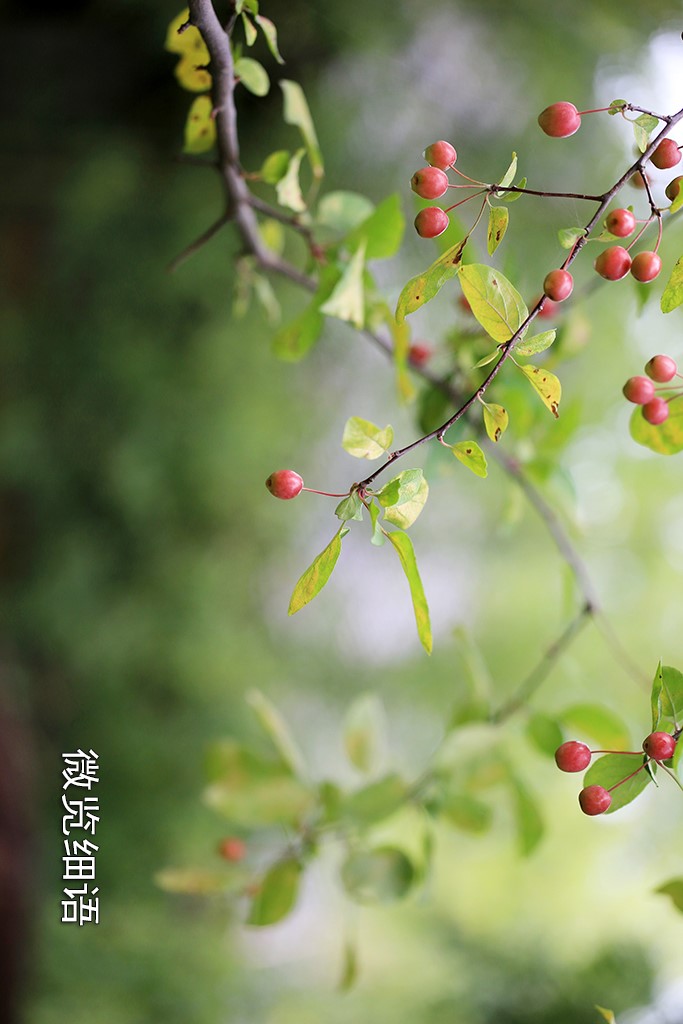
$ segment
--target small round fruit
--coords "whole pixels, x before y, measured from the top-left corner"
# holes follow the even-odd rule
[[[662,261],[658,254],[652,251],[642,251],[633,258],[630,270],[631,274],[637,280],[644,283],[652,281],[659,275],[662,265]]]
[[[411,179],[411,188],[420,197],[426,199],[438,199],[446,193],[449,183],[448,177],[443,170],[432,166],[428,166],[415,172]]]
[[[683,179],[683,176],[678,176],[669,182],[665,189],[665,193],[668,199],[672,201],[672,202],[678,197]]]
[[[422,366],[431,358],[432,350],[430,346],[421,342],[415,342],[409,346],[408,359],[415,366]]]
[[[561,302],[567,299],[571,295],[573,288],[573,277],[567,270],[557,269],[548,273],[544,280],[544,294],[550,299],[555,302]]]
[[[221,840],[218,847],[218,854],[224,859],[231,862],[238,862],[245,858],[246,852],[246,845],[244,841],[237,837],[231,836]]]
[[[658,383],[669,383],[677,373],[677,366],[676,361],[667,355],[660,354],[651,358],[645,366],[645,372],[650,379]]]
[[[457,157],[457,153],[454,147],[448,141],[440,140],[428,146],[424,152],[424,156],[428,164],[445,171],[451,166],[455,164]]]
[[[582,771],[587,767],[591,760],[591,752],[587,745],[578,741],[567,741],[558,747],[555,753],[555,760],[559,769],[565,772],[577,772]]]
[[[652,425],[659,425],[667,420],[669,413],[669,407],[667,402],[661,398],[656,396],[642,406],[642,413],[645,420]]]
[[[604,787],[597,785],[589,785],[580,792],[578,797],[581,809],[586,814],[592,816],[602,814],[610,807],[612,800],[610,793]]]
[[[571,136],[580,128],[581,118],[574,104],[567,102],[559,102],[546,107],[538,117],[538,122],[542,130],[549,136],[557,138],[563,138]]]
[[[611,234],[622,238],[627,237],[634,231],[636,223],[635,215],[629,210],[620,208],[611,211],[607,216],[605,222],[605,227]]]
[[[538,313],[538,317],[543,318],[550,318],[556,316],[560,312],[558,308],[559,304],[547,297],[546,297],[542,307],[541,308]]]
[[[421,237],[430,238],[436,237],[441,234],[446,230],[450,223],[449,218],[445,211],[439,207],[426,207],[418,212],[414,222],[417,232]]]
[[[594,265],[595,269],[600,276],[607,280],[616,281],[621,279],[629,272],[632,260],[626,249],[621,246],[611,246],[599,254],[595,261]]]
[[[661,731],[656,731],[647,736],[643,743],[643,749],[648,756],[657,761],[661,761],[666,760],[672,757],[676,747],[676,741],[672,734]]]
[[[303,489],[304,482],[301,476],[293,470],[280,470],[271,474],[266,481],[266,486],[274,497],[287,500],[297,497]]]
[[[670,168],[677,165],[681,160],[681,153],[676,142],[672,139],[666,138],[661,141],[652,154],[650,159],[654,166],[660,169]]]
[[[627,380],[622,390],[625,397],[629,401],[639,405],[643,405],[651,401],[655,396],[655,389],[651,379],[643,376],[635,376]]]

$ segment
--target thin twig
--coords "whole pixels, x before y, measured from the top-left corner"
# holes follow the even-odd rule
[[[223,226],[229,222],[231,218],[228,213],[225,213],[204,232],[184,249],[181,253],[172,260],[167,267],[167,272],[173,273],[193,255],[198,251],[220,231]]]

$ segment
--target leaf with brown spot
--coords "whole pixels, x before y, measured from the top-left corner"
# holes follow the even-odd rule
[[[395,314],[397,322],[401,322],[409,315],[436,296],[444,283],[456,274],[460,265],[467,239],[462,239],[443,254],[423,273],[412,278],[404,287],[399,297]]]
[[[561,384],[558,378],[545,368],[529,365],[519,367],[530,382],[546,406],[556,418],[559,418],[559,403],[561,399]]]

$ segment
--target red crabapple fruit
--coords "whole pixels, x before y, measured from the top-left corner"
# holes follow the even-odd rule
[[[424,152],[424,156],[428,164],[445,171],[456,162],[457,157],[457,153],[454,147],[448,141],[440,140],[428,146]]]
[[[426,199],[435,199],[439,198],[445,194],[449,185],[448,177],[444,171],[436,167],[428,166],[415,172],[411,179],[411,188],[420,197]]]
[[[642,406],[642,413],[645,420],[652,425],[656,426],[666,421],[669,415],[669,407],[667,402],[661,398],[656,396]]]
[[[416,366],[423,366],[430,358],[432,354],[432,350],[430,346],[421,342],[416,342],[410,345],[408,355],[409,362]]]
[[[573,280],[572,276],[568,271],[561,269],[557,269],[548,273],[544,280],[544,294],[551,300],[555,302],[561,302],[567,299],[571,295],[573,288]]]
[[[683,179],[683,176],[678,176],[669,182],[665,189],[665,195],[673,202],[678,197]]]
[[[591,760],[591,752],[587,745],[578,741],[567,741],[559,746],[555,752],[555,760],[559,769],[565,772],[577,772],[582,771],[587,767]]]
[[[626,249],[621,246],[611,246],[599,254],[595,261],[594,266],[598,274],[606,280],[615,281],[622,279],[630,270],[632,260]]]
[[[673,735],[669,733],[661,731],[656,731],[647,736],[643,743],[643,749],[647,755],[656,761],[661,761],[666,760],[672,757],[676,747],[676,741]]]
[[[658,145],[652,154],[650,159],[654,166],[660,169],[666,169],[677,165],[681,160],[681,153],[676,142],[672,139],[666,137]]]
[[[439,207],[426,207],[419,211],[414,222],[417,232],[421,237],[430,238],[436,237],[441,234],[446,230],[450,223],[449,218],[445,211]]]
[[[635,216],[630,210],[624,209],[615,209],[608,214],[605,221],[605,227],[611,234],[622,238],[627,237],[632,233],[635,228],[636,220]]]
[[[651,401],[655,396],[655,389],[652,380],[647,377],[639,376],[635,376],[628,379],[623,388],[623,393],[627,400],[639,405],[643,405]]]
[[[549,318],[558,314],[558,303],[546,297],[543,305],[537,314],[541,318]]]
[[[271,474],[266,481],[266,486],[274,497],[286,500],[292,499],[299,495],[303,487],[303,479],[299,474],[292,470],[279,470]]]
[[[645,372],[650,379],[658,383],[669,383],[677,373],[677,364],[670,356],[659,354],[651,358],[645,366]]]
[[[574,104],[567,102],[559,102],[546,107],[538,117],[538,122],[544,133],[551,137],[560,138],[568,137],[577,132],[581,124],[581,118]]]
[[[611,804],[612,800],[610,793],[603,787],[598,785],[590,785],[579,792],[579,801],[582,811],[586,814],[592,816],[604,813],[608,809]]]
[[[246,843],[239,837],[230,836],[221,840],[218,847],[218,854],[224,859],[231,862],[238,862],[245,858],[246,850]]]
[[[646,283],[655,279],[660,273],[662,265],[662,261],[658,254],[653,251],[642,251],[633,258],[630,270],[633,277],[640,282]]]

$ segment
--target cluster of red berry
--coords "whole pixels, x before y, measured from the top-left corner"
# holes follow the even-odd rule
[[[437,199],[445,195],[450,183],[446,171],[455,165],[457,157],[456,149],[448,141],[440,140],[427,147],[424,153],[428,165],[414,173],[411,179],[411,188],[420,197],[426,199]],[[442,234],[449,225],[448,213],[440,207],[430,206],[419,211],[415,219],[415,228],[421,237],[432,238]]]
[[[667,398],[663,398],[656,394],[655,383],[666,384],[672,381],[674,377],[680,377],[675,360],[667,355],[660,354],[651,358],[646,364],[644,369],[647,376],[635,376],[628,379],[623,388],[623,394],[630,402],[642,406],[642,415],[647,422],[653,425],[658,425],[664,422],[669,416],[669,402],[682,393],[680,389],[672,394]]]
[[[637,769],[609,788],[598,785],[589,785],[582,789],[578,798],[581,809],[584,813],[591,816],[601,814],[608,810],[612,802],[611,792],[645,768],[648,761],[654,761],[658,764],[671,758],[675,751],[679,733],[673,734],[661,731],[656,731],[649,734],[645,739],[642,746],[645,756]],[[555,752],[555,760],[558,767],[564,772],[580,772],[587,768],[594,754],[603,754],[616,753],[642,756],[642,751],[616,751],[592,750],[584,743],[574,740],[563,743]]]

